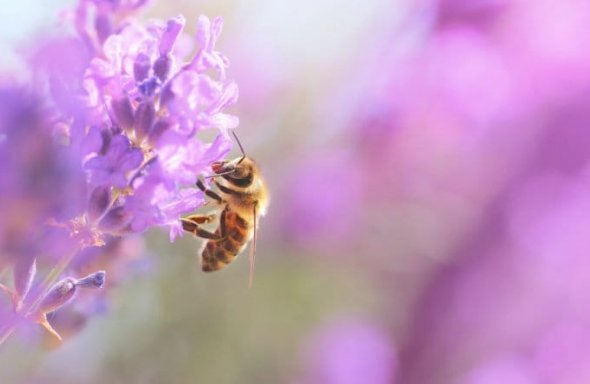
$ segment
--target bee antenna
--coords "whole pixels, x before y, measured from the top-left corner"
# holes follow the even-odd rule
[[[240,164],[246,157],[246,155],[241,143],[236,133],[232,129],[232,133],[242,153],[242,157],[238,162],[237,164]]]

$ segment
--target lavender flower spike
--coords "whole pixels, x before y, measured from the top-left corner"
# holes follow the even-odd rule
[[[192,57],[183,57],[174,47],[184,31],[184,16],[146,23],[136,17],[146,0],[80,0],[70,19],[78,36],[48,41],[41,39],[30,60],[34,74],[30,83],[21,88],[36,90],[34,95],[0,82],[0,160],[4,167],[0,177],[0,209],[4,214],[0,220],[0,266],[13,270],[13,287],[0,280],[0,289],[11,296],[12,311],[0,311],[0,344],[23,321],[38,322],[57,338],[61,337],[46,318],[49,312],[58,311],[73,299],[79,288],[101,288],[105,283],[105,271],[99,271],[78,279],[69,276],[87,272],[92,266],[82,263],[87,250],[108,247],[154,227],[167,227],[171,239],[181,232],[179,218],[204,203],[203,195],[194,185],[196,177],[210,173],[210,164],[225,157],[233,145],[226,131],[237,127],[238,119],[225,111],[237,100],[238,86],[225,76],[230,61],[214,48],[223,23],[220,18],[199,17],[196,40],[200,50]],[[124,262],[116,251],[106,265],[118,269]],[[215,139],[210,142],[200,139],[200,131],[212,131]],[[46,277],[37,278],[37,271],[49,271]]]
[[[179,206],[185,195],[180,186],[194,182],[196,175],[208,172],[209,164],[224,157],[230,148],[231,142],[227,136],[227,130],[236,127],[238,119],[222,111],[237,99],[237,86],[223,76],[212,77],[210,69],[225,69],[228,60],[218,60],[222,56],[212,49],[220,31],[221,20],[216,18],[212,24],[204,15],[199,18],[199,42],[206,36],[206,43],[190,62],[196,65],[175,66],[184,58],[175,56],[173,46],[184,28],[185,21],[182,15],[168,20],[157,36],[137,25],[129,25],[105,40],[103,47],[107,59],[98,56],[92,60],[85,76],[86,86],[99,96],[97,100],[89,99],[89,103],[106,113],[102,122],[116,121],[117,126],[108,128],[95,126],[87,133],[87,138],[94,140],[94,151],[85,155],[85,167],[90,185],[103,188],[92,207],[105,206],[102,202],[105,195],[110,195],[112,200],[98,222],[98,229],[114,235],[143,231],[152,226],[170,226],[171,234],[177,232],[177,219],[183,212],[167,209],[170,205]],[[208,145],[196,138],[197,131],[219,129],[219,135],[213,144]],[[204,201],[200,198],[191,202],[191,210]]]

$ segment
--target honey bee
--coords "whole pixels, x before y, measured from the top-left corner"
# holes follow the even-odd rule
[[[252,285],[256,247],[258,220],[265,215],[269,203],[267,187],[254,160],[246,155],[237,135],[233,133],[243,156],[234,159],[215,162],[211,164],[213,175],[207,177],[213,179],[214,190],[206,187],[201,177],[197,180],[196,185],[222,211],[217,214],[193,215],[180,219],[184,230],[207,240],[204,244],[201,252],[201,264],[203,272],[211,272],[221,269],[234,260],[246,247],[251,240],[249,285]],[[204,229],[201,225],[213,222],[219,215],[219,224],[214,233]]]

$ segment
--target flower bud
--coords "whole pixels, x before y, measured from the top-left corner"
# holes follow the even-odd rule
[[[75,293],[76,289],[76,283],[74,279],[68,277],[56,283],[47,293],[43,298],[39,306],[39,313],[48,313],[53,311],[57,309],[65,304],[71,300]]]
[[[166,28],[161,38],[160,43],[159,50],[161,55],[166,55],[171,52],[174,47],[176,41],[178,37],[184,28],[185,22],[185,18],[181,15],[177,16],[177,17],[169,19],[167,23]]]
[[[152,77],[147,79],[138,85],[138,88],[143,95],[149,97],[150,97],[154,96],[157,91],[160,87],[161,86],[160,81],[157,77]]]
[[[104,285],[105,281],[106,275],[105,271],[98,271],[76,281],[74,285],[84,288],[100,288]]]
[[[198,18],[197,24],[196,39],[200,50],[206,50],[209,48],[211,36],[211,23],[208,17],[201,14]]]
[[[161,108],[166,107],[174,100],[175,96],[173,91],[172,90],[170,82],[167,82],[163,87],[160,94],[160,106]]]
[[[133,68],[134,78],[137,83],[141,82],[148,78],[150,69],[151,69],[151,64],[149,56],[143,53],[139,53],[136,58],[134,64]]]
[[[134,128],[137,136],[141,139],[147,136],[151,129],[155,119],[155,109],[154,105],[152,101],[143,101],[138,107],[135,113],[134,124]]]
[[[61,335],[56,331],[48,319],[48,314],[60,308],[69,302],[75,295],[77,287],[88,288],[101,288],[104,284],[106,275],[104,271],[98,271],[78,280],[69,277],[62,280],[55,284],[47,293],[43,298],[34,317],[37,322],[58,339],[62,339]]]
[[[167,80],[170,74],[172,68],[173,62],[173,57],[168,54],[163,54],[155,61],[153,69],[154,69],[154,73],[163,83]]]
[[[111,104],[115,119],[118,125],[124,130],[129,130],[133,125],[133,109],[127,95],[120,98],[111,102]]]

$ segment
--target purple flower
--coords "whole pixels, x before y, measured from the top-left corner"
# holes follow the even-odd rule
[[[475,368],[468,373],[463,378],[458,381],[459,384],[492,384],[496,383],[515,384],[531,384],[538,383],[539,380],[530,362],[523,357],[513,356],[508,356],[496,361],[490,361]]]
[[[52,136],[52,125],[47,114],[41,109],[39,97],[16,87],[0,86],[0,134],[3,138],[0,142],[0,161],[3,167],[0,177],[0,209],[3,213],[0,228],[0,262],[5,263],[20,262],[21,257],[31,257],[30,253],[44,247],[50,252],[54,244],[48,241],[42,246],[45,225],[49,220],[58,221],[67,220],[81,213],[84,209],[85,191],[85,182],[81,168],[75,156],[66,148],[55,142]],[[39,242],[31,241],[34,237]]]
[[[106,1],[102,0],[81,0],[70,16],[78,36],[43,41],[33,55],[35,96],[18,89],[0,86],[0,158],[5,170],[0,177],[0,207],[4,211],[0,224],[0,264],[10,266],[13,272],[13,286],[0,285],[12,302],[12,309],[0,313],[0,343],[22,322],[37,322],[59,338],[51,323],[54,313],[74,299],[78,289],[103,287],[105,273],[92,271],[106,269],[118,281],[128,275],[131,268],[117,250],[123,238],[156,227],[169,227],[171,241],[181,232],[179,217],[196,209],[204,202],[202,194],[194,185],[198,176],[208,174],[210,163],[223,159],[231,148],[228,130],[237,127],[238,119],[224,112],[238,98],[237,86],[226,78],[227,58],[214,49],[223,21],[199,16],[196,40],[200,48],[189,60],[176,51],[176,42],[183,33],[185,20],[183,16],[142,24],[134,17],[147,1],[139,0]],[[205,142],[195,135],[204,129],[216,133],[214,142]],[[85,319],[84,311],[77,307],[66,310],[74,317]],[[37,270],[50,271],[47,279],[36,277]],[[84,273],[92,273],[81,280],[73,277]],[[84,300],[75,300],[81,307]]]
[[[506,0],[438,0],[437,9],[437,23],[442,27],[448,27],[457,24],[466,24],[481,28],[489,28],[493,26],[501,16],[503,11],[508,7],[510,2]]]
[[[337,254],[354,256],[354,266],[370,272],[381,292],[397,297],[385,311],[394,318],[391,328],[403,337],[397,376],[402,383],[589,383],[588,335],[590,307],[588,297],[590,204],[588,175],[590,152],[588,97],[590,86],[590,54],[574,37],[589,32],[588,1],[476,1],[444,0],[430,3],[438,13],[430,30],[424,31],[424,20],[409,19],[383,46],[388,56],[358,61],[378,63],[364,74],[373,87],[359,99],[359,116],[336,142],[349,144],[348,161],[335,162],[346,170],[341,176],[337,165],[329,167],[323,158],[297,164],[296,183],[286,188],[290,200],[285,221],[287,236],[318,235],[320,246],[327,243],[326,231],[339,231],[335,243],[355,243],[348,251]],[[329,367],[330,357],[346,355],[347,346],[334,342],[339,348],[310,347],[304,351],[309,358],[309,381],[330,382],[319,360]],[[412,46],[390,52],[398,41],[412,40]],[[312,211],[305,226],[293,212]],[[356,362],[332,364],[344,372]],[[353,211],[361,211],[363,220],[349,220]],[[371,382],[349,373],[358,382]]]
[[[42,326],[50,333],[61,340],[61,336],[50,324],[47,317],[48,314],[57,310],[69,303],[73,298],[76,293],[78,288],[100,288],[104,285],[105,279],[105,272],[101,271],[95,272],[81,279],[77,279],[70,277],[65,278],[54,284],[41,296],[39,300],[35,297],[29,297],[29,288],[35,277],[36,271],[36,260],[33,258],[24,268],[14,267],[14,281],[15,289],[13,290],[4,285],[0,285],[1,290],[8,295],[12,303],[13,313],[9,316],[0,317],[0,329],[1,341],[4,341],[6,338],[19,323],[28,321],[37,322]],[[24,290],[22,285],[23,279],[26,285]]]
[[[285,210],[283,224],[289,239],[302,246],[324,246],[331,249],[335,247],[348,247],[349,243],[341,240],[355,238],[355,225],[358,221],[360,216],[360,206],[363,196],[364,180],[357,164],[353,162],[351,157],[343,153],[325,151],[298,163],[292,179],[299,181],[285,192],[285,201],[291,202]],[[340,180],[347,180],[348,184],[346,188],[341,188]],[[331,196],[328,200],[324,196]],[[305,216],[300,214],[305,211]]]
[[[126,175],[131,171],[139,167],[143,160],[143,153],[137,148],[133,148],[128,138],[123,135],[116,135],[111,139],[104,155],[97,154],[89,159],[84,163],[84,167],[88,175],[90,184],[96,186],[101,186],[108,185],[119,188],[125,187],[128,182]]]
[[[183,142],[184,136],[174,132],[168,132],[159,142],[159,163],[161,166],[162,177],[167,178],[175,176],[181,183],[186,184],[193,182],[195,173],[207,173],[209,165],[214,161],[224,157],[229,151],[231,147],[231,142],[225,135],[218,135],[213,143],[207,144],[195,140],[187,143]]]
[[[211,24],[205,16],[199,19],[199,41],[203,42],[202,47],[187,65],[179,66],[182,58],[175,55],[174,48],[176,40],[183,30],[185,21],[180,15],[163,24],[157,22],[145,28],[137,24],[128,24],[105,39],[103,44],[104,56],[93,59],[86,74],[85,84],[89,92],[88,104],[103,112],[106,125],[112,120],[116,127],[103,129],[101,149],[87,155],[84,164],[91,184],[95,186],[128,187],[125,193],[110,194],[114,199],[99,226],[111,233],[141,232],[154,225],[167,225],[173,227],[171,234],[176,232],[178,215],[185,212],[167,209],[170,205],[189,208],[177,202],[180,197],[181,185],[193,184],[198,174],[208,172],[208,164],[224,157],[231,147],[226,131],[237,126],[237,119],[224,113],[223,109],[235,102],[237,95],[237,87],[224,79],[227,60],[221,60],[222,55],[212,49],[222,23],[218,18]],[[221,132],[213,144],[205,144],[194,135],[202,129],[217,129]],[[220,73],[215,78],[205,73],[210,69],[215,69]],[[191,210],[200,205],[202,201],[192,201]],[[96,128],[91,128],[89,135],[96,135]]]
[[[212,49],[222,22],[216,19],[212,26],[203,16],[199,20],[199,41],[205,42],[190,63],[184,66],[175,65],[183,59],[174,55],[175,41],[182,32],[185,20],[179,16],[162,25],[157,23],[145,28],[137,24],[126,25],[104,40],[103,48],[106,58],[98,57],[93,59],[86,74],[86,85],[89,92],[89,104],[104,112],[106,125],[110,118],[121,131],[112,128],[102,129],[102,146],[93,145],[95,152],[86,155],[84,165],[91,185],[118,188],[128,187],[125,193],[110,194],[114,199],[98,225],[110,233],[141,232],[154,225],[168,225],[174,228],[172,232],[176,233],[178,215],[187,211],[169,210],[169,206],[188,208],[187,204],[178,204],[182,185],[192,184],[198,174],[208,172],[208,164],[224,157],[231,147],[226,130],[237,126],[237,120],[221,111],[237,99],[237,87],[233,83],[225,81],[224,73],[215,78],[204,73],[212,68],[219,70],[227,65],[227,60],[221,60],[221,55]],[[199,130],[217,128],[222,131],[213,144],[203,143],[194,136]],[[200,205],[202,201],[192,201],[191,210]],[[90,128],[88,135],[96,135],[97,128]],[[203,41],[202,33],[209,36]]]
[[[394,382],[397,362],[396,353],[389,339],[387,334],[374,325],[361,321],[355,321],[347,320],[326,325],[315,332],[307,341],[303,353],[306,370],[306,376],[301,382],[307,384],[354,384],[358,383],[383,384]]]

